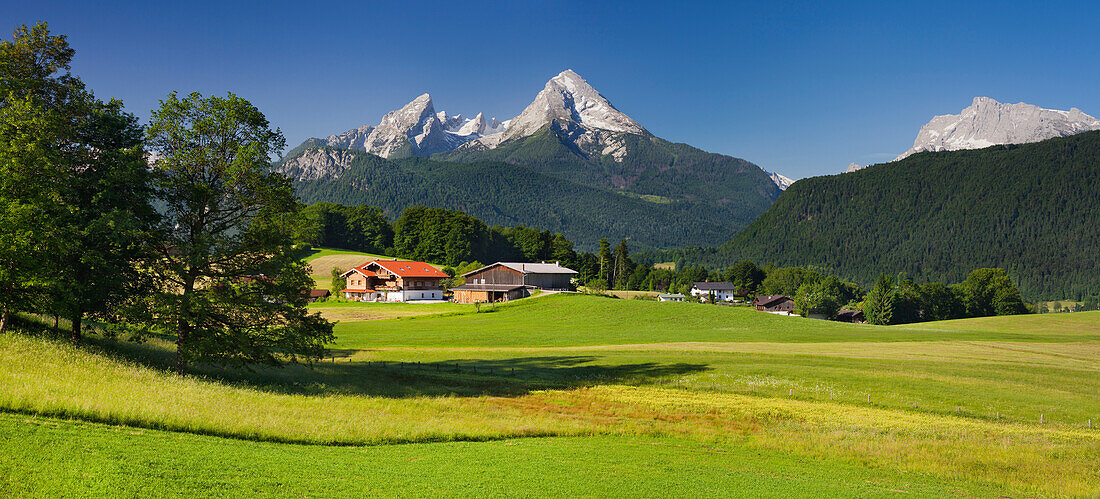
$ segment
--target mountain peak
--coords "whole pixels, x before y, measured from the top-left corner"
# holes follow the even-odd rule
[[[920,129],[912,148],[897,157],[896,161],[918,152],[985,148],[993,145],[1029,143],[1056,137],[1062,137],[1092,130],[1100,130],[1100,121],[1076,108],[1067,111],[1047,109],[1021,102],[1012,104],[999,102],[991,97],[974,97],[971,105],[957,114],[942,115],[936,116]]]
[[[588,130],[596,130],[650,136],[648,131],[628,116],[618,110],[582,77],[571,69],[567,69],[549,80],[530,105],[518,116],[510,121],[506,134],[510,138],[530,135],[553,121],[572,123]]]

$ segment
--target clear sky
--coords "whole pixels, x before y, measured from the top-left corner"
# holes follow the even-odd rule
[[[881,1],[863,2],[725,2],[719,3],[558,1],[483,3],[447,1],[310,3],[193,1],[185,2],[75,2],[0,0],[0,18],[5,40],[14,26],[46,19],[55,33],[67,34],[76,54],[73,70],[101,97],[118,97],[142,120],[169,91],[215,93],[232,91],[252,101],[285,133],[289,145],[379,121],[381,115],[428,91],[439,109],[471,116],[480,111],[503,120],[519,114],[549,78],[567,68],[573,68],[618,107],[659,137],[742,158],[794,178],[839,172],[851,161],[863,164],[888,160],[909,148],[920,126],[937,114],[957,113],[977,95],[1059,109],[1078,108],[1097,117],[1100,109],[1100,2]]]

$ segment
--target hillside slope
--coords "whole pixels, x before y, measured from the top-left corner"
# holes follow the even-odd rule
[[[914,279],[959,282],[974,268],[1003,267],[1016,278],[1026,299],[1055,299],[1100,294],[1100,131],[1087,133],[1030,144],[998,146],[977,150],[920,153],[893,163],[872,166],[856,172],[801,180],[786,190],[760,218],[717,250],[696,255],[695,260],[713,264],[729,264],[742,258],[785,265],[819,265],[867,286],[881,273],[895,274],[901,272]]]
[[[366,204],[382,207],[390,217],[396,218],[406,207],[418,205],[461,210],[492,225],[527,225],[562,233],[582,249],[593,249],[600,238],[633,240],[638,247],[670,247],[685,243],[700,244],[723,240],[749,222],[744,219],[733,219],[723,212],[698,210],[696,203],[672,201],[658,197],[645,197],[573,182],[524,167],[496,162],[450,163],[420,158],[389,160],[364,152],[344,149],[307,147],[297,153],[320,156],[329,163],[312,162],[309,167],[323,166],[325,174],[302,171],[292,156],[275,166],[276,170],[299,179],[295,184],[299,196],[306,203],[325,201],[346,204]]]
[[[693,203],[701,209],[720,212],[743,226],[750,222],[767,208],[781,190],[760,167],[742,159],[703,151],[685,144],[671,142],[652,136],[622,134],[615,138],[621,146],[619,155],[590,153],[577,147],[570,141],[568,127],[552,122],[531,135],[507,141],[492,149],[460,148],[454,151],[437,154],[432,158],[455,162],[499,161],[527,167],[548,175],[599,188],[619,189],[639,195],[656,196]]]

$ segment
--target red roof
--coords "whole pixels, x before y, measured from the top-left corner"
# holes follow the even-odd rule
[[[393,274],[403,278],[444,278],[451,277],[447,274],[442,272],[433,266],[423,262],[411,261],[379,260],[374,260],[358,268],[363,270],[370,265],[375,264]]]
[[[341,274],[341,277],[345,277],[353,272],[357,272],[365,277],[372,277],[377,275],[375,272],[364,268],[372,262],[370,262],[359,267],[355,267]]]

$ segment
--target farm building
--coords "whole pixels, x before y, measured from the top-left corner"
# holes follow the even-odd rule
[[[683,302],[687,296],[675,292],[674,294],[658,294],[658,302]]]
[[[753,305],[756,310],[772,313],[785,314],[789,315],[793,313],[794,307],[794,302],[790,297],[783,295],[760,295],[754,300]]]
[[[313,302],[322,301],[328,298],[331,294],[329,290],[325,289],[310,289],[304,293],[305,296],[308,302],[313,303]]]
[[[346,279],[346,289],[341,291],[347,299],[362,301],[403,302],[423,300],[443,300],[443,290],[440,281],[449,276],[427,263],[412,261],[382,260],[374,260],[351,269],[340,275]]]
[[[690,290],[690,294],[701,299],[706,300],[712,295],[715,301],[732,301],[739,297],[742,297],[748,294],[747,290],[737,288],[733,283],[727,282],[711,282],[695,282]]]
[[[454,302],[459,303],[491,302],[512,300],[529,296],[532,289],[553,290],[569,290],[571,286],[571,279],[578,272],[562,266],[558,263],[545,263],[498,262],[464,274],[466,284],[452,288]]]
[[[837,315],[836,320],[841,322],[856,323],[867,323],[863,312],[859,310],[840,310]]]

